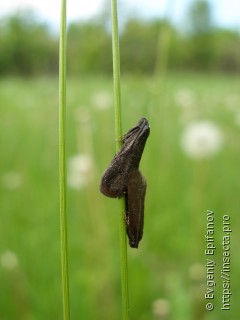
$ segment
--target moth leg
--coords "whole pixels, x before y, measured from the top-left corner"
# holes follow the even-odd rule
[[[128,196],[127,192],[124,193],[125,203],[125,222],[127,228],[129,224],[129,218],[128,203]]]
[[[125,222],[126,226],[130,226],[129,225],[130,221],[129,223],[129,218],[126,214],[125,217]]]

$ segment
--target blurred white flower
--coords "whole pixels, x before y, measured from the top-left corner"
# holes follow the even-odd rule
[[[163,299],[158,299],[153,302],[152,307],[154,315],[158,317],[159,319],[163,317],[165,318],[168,314],[169,314],[170,310],[169,302],[167,300]]]
[[[181,140],[182,149],[189,157],[197,159],[209,157],[219,151],[222,146],[223,142],[223,138],[222,133],[218,126],[210,121],[199,121],[190,124],[186,127],[183,133]]]
[[[113,104],[112,97],[108,91],[98,91],[100,92],[96,92],[92,97],[92,102],[95,108],[99,110],[105,110],[110,108]]]
[[[92,173],[93,165],[91,157],[87,154],[79,154],[72,157],[68,160],[68,173],[67,178],[68,186],[74,189],[79,189],[83,187],[88,184],[92,177]]]
[[[12,270],[18,266],[18,260],[17,256],[14,252],[10,251],[5,251],[1,256],[0,260],[1,262],[1,266],[6,269],[11,270]]]
[[[175,96],[174,96],[176,104],[178,104],[180,107],[188,109],[195,105],[195,98],[194,94],[191,90],[187,88],[183,88],[176,92]]]
[[[20,173],[13,171],[9,171],[2,175],[2,183],[5,188],[13,190],[14,189],[16,189],[20,187],[22,183],[22,177]]]

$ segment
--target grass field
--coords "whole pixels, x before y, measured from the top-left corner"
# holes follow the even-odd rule
[[[145,207],[145,220],[144,235],[138,250],[132,249],[128,250],[129,264],[130,320],[164,319],[169,320],[207,320],[236,319],[239,315],[239,245],[240,241],[239,200],[240,181],[239,177],[240,87],[240,78],[223,75],[183,74],[170,74],[164,79],[123,77],[122,82],[122,100],[123,132],[128,131],[143,116],[148,119],[151,129],[140,167],[148,183]],[[0,79],[0,137],[1,141],[0,172],[0,320],[62,319],[61,288],[58,177],[58,79],[23,79]],[[119,206],[117,200],[106,198],[99,193],[99,179],[115,153],[112,79],[102,77],[67,79],[67,148],[68,170],[68,228],[71,313],[72,319],[109,320],[121,318],[121,300],[118,225]],[[215,125],[221,138],[214,151],[191,155],[182,148],[182,140],[188,126],[203,121]],[[231,310],[221,311],[223,284],[221,274],[223,259],[223,215],[229,215],[232,232],[230,233],[231,261],[230,270],[231,288]],[[207,210],[214,210],[214,255],[207,257],[204,253],[206,246]],[[207,291],[206,264],[208,258],[215,262],[214,284],[215,300],[207,300],[203,297]],[[206,302],[214,302],[214,311],[206,311]]]

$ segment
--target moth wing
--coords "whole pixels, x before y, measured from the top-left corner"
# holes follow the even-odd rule
[[[100,186],[100,191],[106,196],[115,198],[116,197],[122,197],[127,190],[128,171],[127,167],[128,163],[126,163],[125,159],[119,155],[120,151],[118,154],[116,154],[111,163],[107,169],[104,173],[101,179]]]
[[[144,202],[146,190],[146,180],[141,174],[139,170],[134,170],[129,174],[127,194],[126,195],[126,208],[127,228],[127,232],[129,239],[129,243],[132,248],[137,248],[143,234],[144,218]]]

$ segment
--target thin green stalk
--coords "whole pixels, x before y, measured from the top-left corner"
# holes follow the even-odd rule
[[[66,136],[65,130],[66,124],[66,116],[65,118],[66,110],[66,0],[62,0],[61,9],[60,33],[59,54],[59,164],[60,206],[60,225],[61,247],[61,261],[62,283],[63,307],[63,316],[64,320],[70,320],[69,297],[69,291],[68,268],[68,258],[67,231],[67,226],[66,203],[66,158],[65,154]]]
[[[117,11],[117,0],[111,0],[112,7],[112,40],[113,62],[113,69],[114,91],[115,119],[115,128],[116,150],[118,151],[121,146],[122,129],[121,120],[121,97],[120,74],[120,67],[119,44],[118,24]],[[119,226],[120,236],[121,265],[121,275],[122,297],[122,319],[128,320],[129,316],[129,305],[128,282],[127,255],[126,227],[125,226],[125,203],[124,198],[120,199],[121,211]]]

